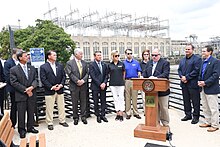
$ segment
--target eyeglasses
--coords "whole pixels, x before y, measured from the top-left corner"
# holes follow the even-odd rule
[[[157,57],[159,54],[151,54],[151,56],[153,56]]]
[[[148,54],[142,54],[146,56],[146,55],[150,55]]]
[[[132,55],[132,53],[127,53],[127,55]]]
[[[114,57],[120,57],[120,55],[114,55]]]

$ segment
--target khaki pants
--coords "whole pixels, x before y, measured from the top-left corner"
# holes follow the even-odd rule
[[[160,122],[164,125],[169,125],[170,118],[169,117],[168,107],[169,95],[165,96],[162,96],[158,97],[158,104],[159,102],[158,109],[158,121],[162,121]]]
[[[139,90],[133,90],[133,81],[131,80],[125,80],[125,110],[127,115],[131,115],[131,102],[132,100],[133,111],[133,115],[138,115],[137,103],[138,91]]]
[[[57,118],[59,118],[59,122],[62,123],[66,122],[65,121],[65,113],[64,98],[64,94],[59,94],[55,93],[54,95],[46,96],[45,95],[46,107],[46,123],[49,125],[53,125],[53,113],[55,100],[57,102],[58,112],[59,117]]]
[[[204,115],[205,117],[206,123],[211,125],[212,127],[219,128],[219,117],[218,100],[218,96],[217,94],[213,95],[208,95],[204,93],[204,89],[202,89],[201,95],[201,99],[203,110]]]

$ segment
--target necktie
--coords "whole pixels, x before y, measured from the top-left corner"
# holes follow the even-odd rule
[[[82,76],[82,66],[80,62],[81,61],[77,61],[77,65],[79,70],[80,75],[80,79]]]
[[[23,67],[26,78],[28,79],[28,72],[26,66],[24,65]]]
[[[100,70],[100,71],[102,75],[102,69],[101,62],[98,62],[98,66]]]

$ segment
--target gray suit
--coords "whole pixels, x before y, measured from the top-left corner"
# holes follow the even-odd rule
[[[86,114],[87,98],[88,80],[88,70],[87,63],[83,60],[81,60],[82,68],[82,76],[80,79],[80,73],[75,59],[71,59],[73,60],[68,61],[65,68],[66,72],[68,75],[70,79],[69,83],[69,87],[71,92],[72,101],[73,109],[73,119],[77,119],[79,118],[78,111],[78,101],[80,101],[81,116],[84,120],[86,118]],[[83,85],[79,86],[77,85],[77,81],[81,79],[82,79],[86,82]]]
[[[27,110],[27,130],[31,130],[33,128],[34,120],[34,113],[36,101],[36,96],[37,78],[36,71],[34,67],[30,65],[27,65],[28,75],[28,79],[27,79],[23,70],[20,64],[18,64],[10,69],[10,82],[13,87],[14,87],[15,91],[15,100],[17,105],[18,115],[18,130],[20,134],[22,131],[26,131],[25,128],[25,114]],[[33,92],[33,96],[29,97],[24,91],[30,86],[33,86],[34,88]]]

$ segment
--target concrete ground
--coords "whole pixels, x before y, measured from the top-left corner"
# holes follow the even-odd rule
[[[139,138],[134,138],[134,130],[139,123],[144,123],[144,117],[142,112],[141,114],[142,119],[139,120],[133,117],[129,120],[124,120],[123,122],[115,121],[115,114],[106,115],[109,121],[110,122],[106,123],[102,122],[101,124],[97,123],[95,115],[87,119],[89,124],[85,125],[80,121],[77,126],[73,125],[73,119],[67,119],[66,121],[70,126],[67,128],[65,128],[58,123],[58,119],[54,119],[54,130],[52,131],[48,130],[45,121],[41,121],[40,125],[37,129],[41,132],[44,132],[46,136],[46,143],[47,147],[144,147],[148,143],[152,143],[162,145],[170,146],[169,142],[164,142],[145,139]],[[207,132],[207,129],[201,128],[200,129],[199,124],[193,125],[189,121],[185,122],[181,122],[180,119],[184,116],[183,112],[172,108],[169,109],[171,122],[170,123],[171,131],[173,134],[173,139],[171,142],[172,145],[178,147],[220,147],[220,131],[212,132],[213,133]],[[15,144],[19,144],[20,140],[19,135],[16,128],[15,133],[13,140],[14,140]],[[199,123],[202,123],[203,119],[202,117]],[[33,134],[28,133],[27,136],[28,137]]]

